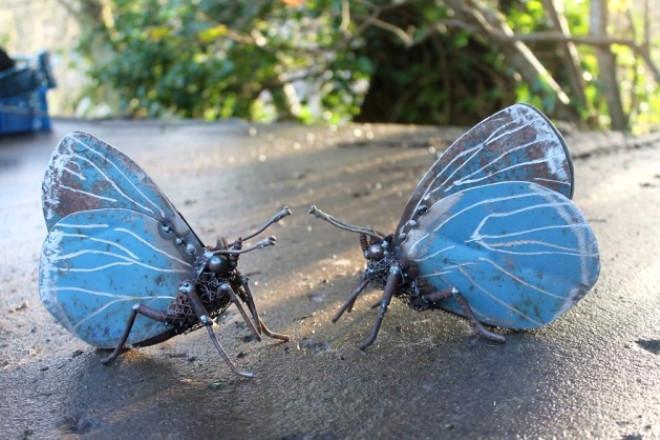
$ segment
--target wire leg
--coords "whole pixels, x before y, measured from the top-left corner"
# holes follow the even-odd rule
[[[240,376],[248,378],[254,378],[255,374],[251,372],[238,370],[236,366],[229,357],[218,340],[212,328],[212,324],[208,324],[206,327],[210,337],[216,349],[230,369],[234,373]]]
[[[271,331],[267,326],[262,320],[259,320],[259,323],[264,334],[270,337],[270,338],[279,340],[284,342],[288,342],[290,340],[289,336]]]
[[[111,363],[120,355],[129,336],[138,314],[141,314],[159,322],[165,322],[167,319],[165,314],[159,311],[154,310],[142,304],[137,304],[132,307],[131,315],[130,313],[124,332],[121,337],[119,342],[111,354],[100,361],[105,365],[109,365]]]
[[[435,302],[451,297],[459,292],[454,288],[449,288],[447,289],[433,292],[423,297],[426,300],[430,302]]]
[[[221,285],[220,289],[228,293],[234,304],[235,304],[244,320],[257,340],[261,342],[260,330],[258,330],[254,323],[249,318],[247,314],[241,304],[237,296],[234,291],[228,283],[224,283],[226,284]]]
[[[272,331],[268,327],[261,319],[258,313],[251,290],[249,286],[249,281],[247,278],[243,278],[242,287],[246,297],[248,306],[250,309],[254,320],[257,324],[258,329],[262,332],[267,336],[271,338],[286,342],[290,340],[290,337],[286,335],[277,333]]]
[[[262,327],[260,324],[260,319],[253,297],[251,290],[249,287],[249,278],[245,277],[241,277],[241,284],[239,288],[242,294],[240,298],[247,304],[249,309],[251,313],[257,329],[260,334],[263,332]]]
[[[240,376],[248,378],[255,378],[255,373],[244,371],[239,370],[229,357],[218,340],[212,327],[212,322],[208,315],[208,312],[201,301],[193,284],[189,282],[185,282],[180,286],[179,291],[187,295],[191,302],[193,309],[201,324],[205,326],[216,349],[227,365],[228,365],[232,372]]]
[[[401,268],[396,264],[391,266],[386,284],[384,290],[383,296],[380,302],[380,307],[377,318],[371,333],[367,340],[366,340],[358,347],[362,350],[364,350],[374,342],[378,334],[389,305],[393,296],[398,290],[401,283]]]
[[[364,290],[368,284],[370,280],[368,279],[363,279],[354,290],[351,294],[347,300],[338,311],[332,319],[332,322],[335,323],[340,319],[344,312],[351,312],[353,306],[357,298]]]
[[[505,338],[501,335],[496,334],[485,329],[482,324],[478,321],[467,300],[461,294],[457,294],[454,296],[463,309],[466,316],[474,332],[475,336],[480,337],[495,342],[502,343],[506,342]]]

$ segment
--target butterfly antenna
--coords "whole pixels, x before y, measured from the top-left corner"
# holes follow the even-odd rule
[[[274,246],[276,243],[276,239],[274,236],[270,236],[265,239],[261,240],[252,246],[248,247],[244,249],[232,249],[231,247],[224,249],[220,249],[212,251],[214,255],[239,255],[270,246]]]
[[[329,223],[338,228],[341,229],[360,234],[364,234],[369,236],[380,240],[384,239],[384,235],[381,234],[371,228],[358,226],[347,223],[340,220],[324,212],[314,205],[310,207],[309,213],[320,219],[324,220]]]
[[[241,241],[246,241],[258,235],[274,224],[278,222],[284,218],[292,214],[291,208],[285,206],[277,212],[260,227],[256,231],[249,235],[245,237],[240,238]]]

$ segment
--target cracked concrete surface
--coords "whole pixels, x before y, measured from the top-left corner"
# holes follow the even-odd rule
[[[443,312],[416,312],[395,301],[375,345],[365,353],[355,347],[370,331],[375,312],[368,307],[379,295],[373,290],[359,300],[353,312],[334,325],[329,319],[356,282],[362,261],[356,236],[335,230],[305,214],[310,203],[353,222],[393,230],[407,197],[426,168],[460,130],[422,127],[353,125],[339,129],[285,125],[256,128],[235,120],[220,124],[56,121],[54,134],[0,139],[0,379],[0,438],[264,438],[268,439],[413,438],[660,438],[660,233],[660,138],[628,139],[615,134],[574,133],[566,140],[577,159],[575,201],[586,214],[598,237],[602,258],[601,280],[580,304],[552,325],[534,332],[508,332],[505,346],[470,341],[467,322]],[[254,279],[257,304],[271,328],[291,334],[292,343],[253,342],[234,308],[224,318],[220,331],[223,344],[240,365],[258,374],[254,381],[234,377],[217,355],[205,332],[197,331],[148,348],[131,351],[110,367],[100,365],[100,354],[58,326],[39,302],[36,281],[40,247],[46,233],[40,207],[40,182],[51,151],[61,136],[74,129],[89,131],[125,151],[151,175],[203,239],[212,243],[219,234],[233,237],[256,225],[284,203],[296,212],[275,229],[278,246],[242,257],[240,268]]]

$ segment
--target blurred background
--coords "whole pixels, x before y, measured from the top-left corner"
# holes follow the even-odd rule
[[[50,111],[53,115],[90,118],[194,118],[212,120],[235,117],[260,122],[292,120],[305,123],[384,122],[446,125],[470,125],[501,108],[517,101],[531,102],[556,120],[569,121],[580,128],[624,130],[642,134],[660,127],[660,5],[657,0],[428,0],[420,1],[278,0],[274,1],[172,0],[0,0],[0,44],[11,56],[32,54],[48,49],[58,87],[49,92]]]

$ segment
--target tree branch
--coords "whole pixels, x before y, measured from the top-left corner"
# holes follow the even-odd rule
[[[619,84],[617,77],[617,65],[615,56],[608,46],[600,46],[595,49],[595,53],[598,63],[598,78],[599,82],[602,86],[602,91],[607,103],[608,111],[610,118],[610,124],[612,129],[622,131],[626,130],[628,126],[628,122],[627,117],[623,109]],[[609,21],[609,6],[607,0],[591,0],[590,4],[589,19],[589,33],[592,37],[599,38],[607,38],[607,28]]]
[[[585,82],[582,75],[579,56],[575,42],[562,42],[561,47],[567,67],[570,84],[577,102],[580,108],[588,109],[589,103],[585,94]],[[562,0],[544,0],[547,14],[550,18],[556,31],[565,37],[570,37],[571,35],[567,20],[564,14],[564,6]]]
[[[413,39],[406,31],[401,28],[390,23],[384,21],[376,17],[369,17],[366,22],[367,24],[371,24],[377,27],[390,32],[397,36],[407,47],[413,46]]]
[[[507,34],[491,28],[486,36],[493,37],[502,42],[512,42],[543,43],[547,42],[564,43],[571,43],[604,48],[614,45],[620,45],[628,47],[638,56],[642,58],[656,83],[660,83],[660,69],[654,62],[643,44],[637,44],[633,39],[611,37],[591,36],[572,36],[553,31],[539,32],[527,34]],[[460,28],[475,34],[483,33],[478,27],[459,19],[449,19],[438,21],[426,32],[413,39],[411,35],[401,28],[375,17],[369,17],[363,21],[363,29],[372,25],[388,31],[397,36],[406,47],[411,47],[419,44],[436,33],[445,33],[448,27]]]
[[[499,45],[500,49],[512,67],[520,74],[531,90],[545,98],[551,99],[556,104],[556,115],[576,120],[575,110],[570,107],[570,99],[541,62],[524,42],[515,40],[513,31],[499,11],[475,1],[463,0],[445,0],[446,4],[455,12],[457,18],[478,27],[477,35],[481,34],[482,37]]]

